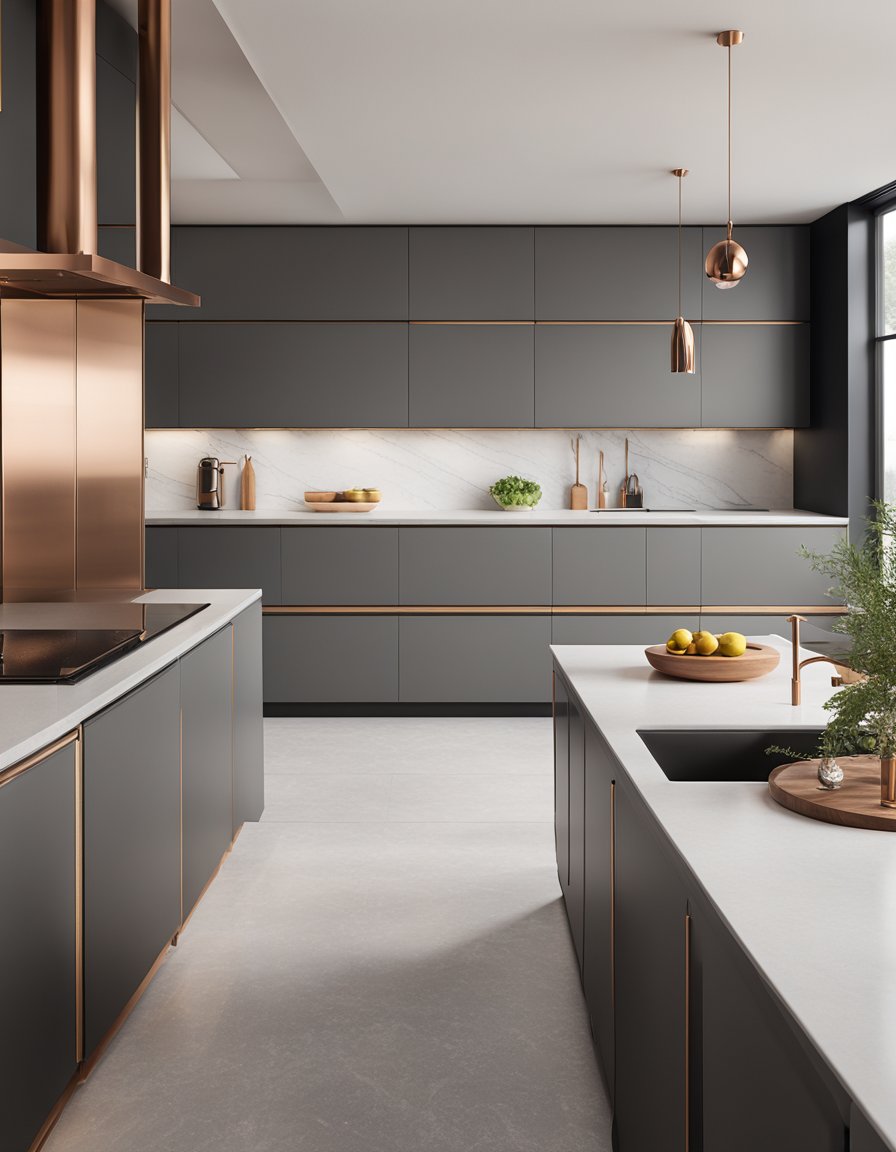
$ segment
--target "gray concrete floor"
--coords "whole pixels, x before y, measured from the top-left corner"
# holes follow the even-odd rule
[[[48,1152],[602,1152],[610,1149],[608,1112],[558,888],[553,851],[551,725],[546,719],[401,719],[276,719],[266,721],[267,810],[260,825],[248,825],[168,960],[84,1087],[77,1091],[46,1146]]]

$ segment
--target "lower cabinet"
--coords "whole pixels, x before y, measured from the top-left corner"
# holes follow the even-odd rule
[[[85,1058],[93,1054],[181,924],[180,669],[176,664],[84,724],[84,990]]]
[[[231,843],[233,834],[233,730],[232,701],[233,636],[229,624],[181,658],[182,788],[182,919],[186,920]]]
[[[585,840],[585,721],[580,707],[574,695],[570,694],[568,707],[569,745],[569,839],[567,884],[564,893],[566,909],[573,943],[581,973],[583,967],[584,953],[583,935],[584,931]]]
[[[569,882],[569,816],[570,806],[569,783],[569,693],[564,678],[555,672],[553,706],[554,768],[554,812],[556,857],[559,883],[565,900]]]
[[[641,644],[648,645],[664,643],[676,628],[686,628],[695,632],[699,627],[699,618],[695,615],[564,615],[552,617],[552,643],[558,645],[595,644]]]
[[[263,622],[264,700],[271,703],[330,703],[343,701],[394,702],[398,701],[398,658],[399,620],[395,616],[333,615],[274,615],[266,615]]]
[[[234,641],[233,692],[233,792],[232,831],[234,836],[245,821],[259,821],[264,808],[263,662],[261,605],[257,602],[237,616],[233,622]]]
[[[737,631],[747,636],[776,635],[790,639],[792,631],[786,616],[736,615],[702,613],[700,627],[717,634],[727,631]],[[824,641],[836,640],[837,636],[833,632],[833,626],[838,616],[813,616],[800,625],[801,642]]]
[[[18,775],[12,770],[0,776],[0,921],[4,926],[5,945],[0,956],[0,1018],[4,1040],[0,1052],[0,1143],[7,1152],[26,1152],[77,1069],[76,1026],[76,943],[75,746],[72,742]]]
[[[549,615],[494,615],[403,616],[399,618],[399,700],[410,702],[483,703],[548,703],[552,697],[549,646],[551,642],[551,623]]]

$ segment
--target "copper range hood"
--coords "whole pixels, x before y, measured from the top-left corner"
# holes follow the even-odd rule
[[[138,199],[138,271],[97,255],[95,0],[39,0],[38,160],[38,252],[0,241],[0,296],[108,299],[137,299],[152,303],[198,306],[200,297],[170,284],[169,233],[170,205],[170,0],[139,0]]]

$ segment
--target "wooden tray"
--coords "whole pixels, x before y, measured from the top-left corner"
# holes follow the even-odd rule
[[[817,820],[845,826],[896,832],[896,810],[880,806],[880,760],[872,754],[840,758],[838,762],[844,772],[844,780],[840,788],[832,791],[820,789],[817,778],[818,759],[779,766],[771,773],[768,783],[770,793],[778,803],[794,812]]]
[[[371,511],[378,507],[378,502],[332,501],[328,502],[314,501],[305,501],[307,509],[322,513],[363,513]]]
[[[656,645],[645,649],[645,654],[652,667],[667,675],[685,680],[709,682],[739,682],[762,677],[775,669],[780,661],[780,652],[774,647],[748,642],[746,652],[740,657],[674,655],[667,652],[665,645]]]

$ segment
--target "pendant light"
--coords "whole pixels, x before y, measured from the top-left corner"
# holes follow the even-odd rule
[[[735,287],[743,277],[747,269],[748,257],[742,246],[732,239],[732,218],[731,203],[732,175],[731,48],[741,43],[744,37],[743,31],[733,29],[718,33],[717,43],[728,50],[728,203],[727,238],[712,247],[706,257],[705,266],[706,275],[718,288],[725,289]]]
[[[695,373],[695,341],[692,326],[683,318],[681,296],[682,272],[682,180],[688,173],[688,169],[676,168],[672,173],[678,180],[678,314],[674,324],[671,341],[671,373]]]

